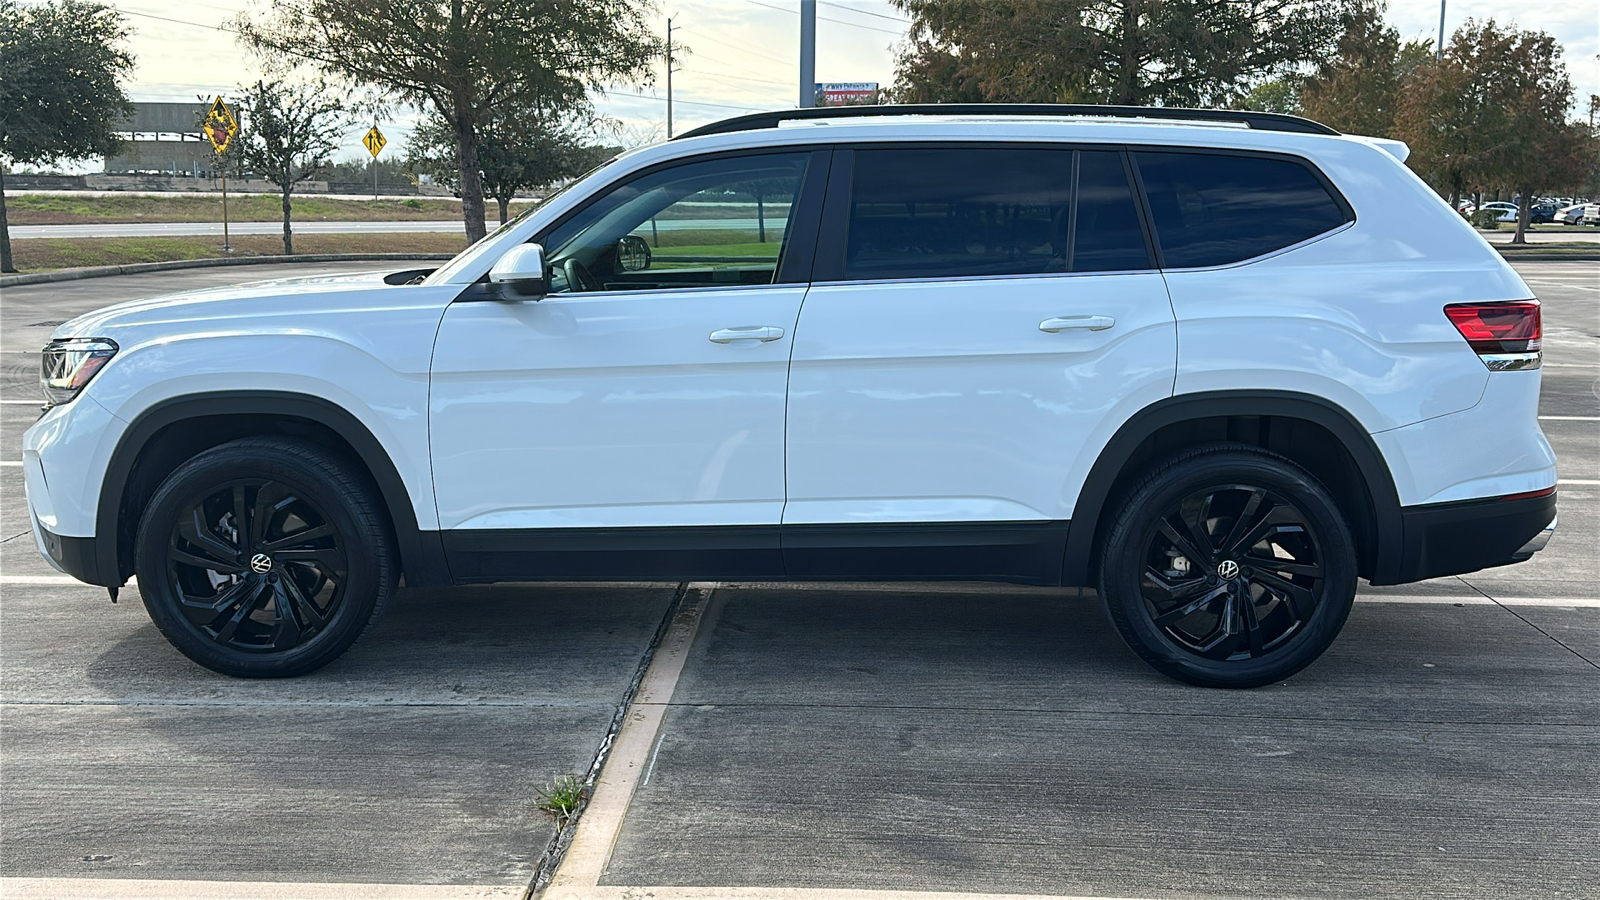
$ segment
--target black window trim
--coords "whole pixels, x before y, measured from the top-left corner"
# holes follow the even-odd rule
[[[816,244],[811,283],[815,285],[849,285],[1108,276],[1160,272],[1188,272],[1227,269],[1259,262],[1320,241],[1353,227],[1357,219],[1354,208],[1328,176],[1308,158],[1291,153],[1266,150],[1166,144],[1117,144],[1063,140],[938,140],[867,141],[836,144],[820,221],[821,231]],[[874,279],[845,279],[844,273],[855,150],[904,149],[1045,149],[1119,152],[1132,185],[1150,267],[1124,270],[966,276],[899,277]],[[1332,198],[1345,220],[1338,226],[1286,246],[1242,260],[1205,266],[1166,267],[1147,194],[1134,154],[1141,152],[1156,152],[1234,156],[1270,159],[1293,163],[1307,170]],[[1078,157],[1073,162],[1073,193],[1072,216],[1075,221]]]
[[[765,284],[740,284],[669,287],[647,290],[612,290],[549,295],[549,299],[584,297],[611,297],[666,292],[677,294],[710,291],[744,290],[809,285],[822,217],[822,199],[829,182],[834,145],[809,143],[783,146],[765,146],[687,155],[665,160],[626,174],[596,190],[580,204],[568,210],[524,242],[544,244],[550,234],[584,212],[617,188],[667,169],[723,159],[773,155],[810,155],[794,201],[793,226],[772,282]],[[488,289],[488,277],[487,272],[457,297],[455,302],[498,299],[498,294]]]
[[[1129,145],[1124,147],[1126,163],[1133,173],[1142,213],[1146,216],[1147,238],[1162,272],[1195,272],[1235,268],[1275,257],[1325,239],[1353,227],[1357,220],[1355,209],[1339,189],[1315,163],[1305,157],[1290,153],[1250,149],[1168,145]],[[1297,165],[1308,172],[1327,193],[1343,216],[1343,221],[1337,226],[1282,247],[1240,260],[1201,266],[1167,266],[1160,244],[1158,232],[1141,171],[1135,157],[1136,153],[1159,153],[1242,157],[1274,160]]]

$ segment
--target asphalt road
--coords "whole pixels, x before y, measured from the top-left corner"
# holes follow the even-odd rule
[[[1092,598],[1075,591],[968,585],[720,585],[706,589],[664,693],[629,716],[661,720],[639,750],[621,741],[606,773],[633,773],[636,790],[598,837],[609,851],[589,875],[589,897],[769,896],[801,900],[826,887],[836,900],[872,889],[1178,898],[1594,897],[1600,874],[1600,602],[1592,559],[1600,537],[1600,274],[1592,261],[1517,264],[1547,307],[1542,425],[1561,458],[1561,528],[1548,550],[1524,565],[1395,588],[1363,588],[1345,633],[1322,660],[1288,682],[1250,692],[1201,691],[1156,676],[1122,648]],[[673,593],[673,586],[561,585],[402,592],[387,618],[347,656],[313,676],[282,682],[233,681],[193,667],[161,641],[130,588],[115,607],[99,591],[57,578],[29,546],[18,467],[0,467],[0,761],[0,875],[31,880],[0,883],[3,896],[132,895],[122,879],[207,881],[175,892],[218,897],[229,882],[290,882],[297,897],[326,882],[482,885],[452,896],[518,895],[553,827],[527,804],[548,778],[587,767]],[[6,289],[0,324],[0,459],[16,459],[19,434],[34,417],[36,351],[54,322],[117,299],[337,266],[197,270]],[[580,830],[608,822],[593,806]]]

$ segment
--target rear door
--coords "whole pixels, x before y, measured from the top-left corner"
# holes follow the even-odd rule
[[[983,577],[1052,584],[1059,579],[1065,533],[1079,490],[1099,448],[1131,412],[1172,393],[1176,356],[1174,319],[1162,278],[1153,265],[1124,153],[1115,148],[1076,148],[1066,145],[900,145],[837,151],[812,286],[801,312],[790,371],[787,418],[787,500],[783,517],[784,559],[790,577]]]

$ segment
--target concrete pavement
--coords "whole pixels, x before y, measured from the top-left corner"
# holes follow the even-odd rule
[[[703,585],[686,601],[633,709],[550,897],[931,900],[964,892],[1117,897],[1589,897],[1599,880],[1600,600],[1591,557],[1600,540],[1600,282],[1591,263],[1518,263],[1547,310],[1542,423],[1561,460],[1561,529],[1548,550],[1524,565],[1396,588],[1363,588],[1347,630],[1324,658],[1290,682],[1250,692],[1203,691],[1160,678],[1122,648],[1091,595],[1076,591],[976,585]],[[116,607],[99,591],[56,578],[27,544],[18,467],[0,467],[0,647],[4,657],[0,875],[81,881],[8,881],[0,893],[10,896],[276,896],[406,896],[396,882],[496,893],[526,885],[551,826],[525,806],[536,784],[587,765],[672,593],[672,586],[551,586],[403,592],[388,617],[347,656],[317,675],[290,681],[243,683],[192,667],[158,637],[130,589]],[[55,321],[117,299],[239,280],[236,270],[198,270],[9,289],[0,318],[0,442],[9,460],[33,414],[38,347]],[[338,265],[251,269],[250,278],[336,269]]]

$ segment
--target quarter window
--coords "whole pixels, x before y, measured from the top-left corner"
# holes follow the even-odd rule
[[[1208,153],[1154,152],[1133,153],[1153,217],[1165,268],[1209,266],[1238,262],[1278,250],[1337,228],[1348,220],[1347,212],[1306,165],[1285,159]]]

